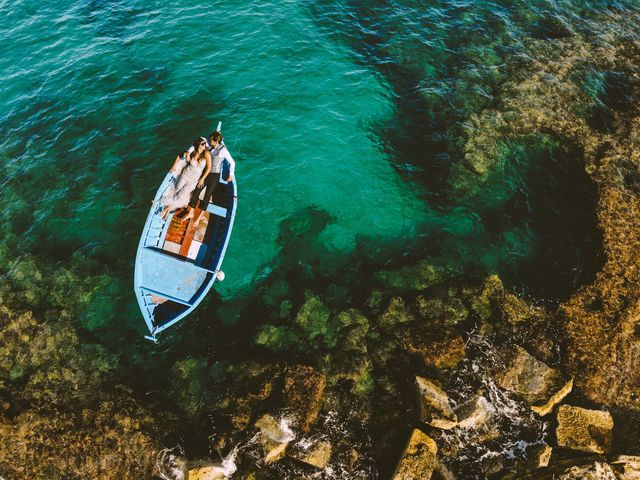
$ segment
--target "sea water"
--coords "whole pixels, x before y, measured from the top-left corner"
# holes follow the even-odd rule
[[[476,1],[464,6],[438,1],[429,6],[397,3],[369,11],[367,2],[240,2],[66,1],[44,4],[29,0],[2,4],[0,66],[4,74],[0,82],[0,143],[5,183],[18,193],[20,208],[6,216],[11,228],[27,237],[23,247],[44,261],[64,262],[76,251],[97,259],[110,278],[109,289],[97,293],[102,305],[117,305],[127,324],[139,323],[130,287],[136,245],[153,193],[178,152],[222,121],[225,139],[237,163],[239,198],[236,222],[224,266],[227,280],[215,288],[226,298],[251,291],[253,279],[282,251],[277,241],[281,220],[308,207],[321,209],[333,218],[319,239],[328,252],[350,253],[363,235],[383,242],[413,239],[418,231],[449,236],[447,258],[458,263],[479,259],[486,270],[510,271],[515,260],[532,255],[537,239],[525,221],[494,234],[471,204],[440,199],[451,194],[438,183],[450,166],[432,142],[422,140],[443,125],[428,125],[422,89],[446,95],[442,82],[455,73],[455,52],[446,46],[453,27],[478,31],[490,15],[509,15],[505,7]],[[517,161],[490,198],[510,197],[522,188]],[[464,9],[481,23],[458,14]],[[109,307],[94,314],[94,319],[108,314]],[[492,32],[487,24],[482,43]]]
[[[456,273],[500,274],[509,287],[557,302],[594,277],[601,264],[595,188],[583,170],[580,154],[553,137],[499,139],[497,166],[488,177],[469,186],[456,181],[456,168],[464,164],[465,127],[477,113],[499,107],[495,92],[515,71],[529,39],[556,41],[568,25],[588,32],[591,16],[638,9],[634,1],[418,1],[319,0],[202,2],[194,0],[172,1],[0,1],[0,227],[0,276],[12,289],[33,284],[47,292],[50,271],[69,280],[64,295],[81,296],[86,302],[75,321],[91,342],[104,342],[111,351],[126,352],[137,366],[135,374],[122,367],[121,379],[141,379],[147,388],[160,377],[145,374],[152,345],[141,346],[144,327],[133,293],[133,264],[138,240],[155,191],[178,153],[221,121],[226,143],[237,164],[238,207],[235,225],[223,266],[226,276],[194,315],[208,322],[215,334],[225,316],[221,306],[252,295],[258,281],[277,271],[282,258],[293,264],[309,248],[322,253],[313,268],[332,271],[332,261],[347,262],[372,244],[365,256],[377,265],[402,259],[425,258]],[[167,364],[200,351],[216,357],[215,336],[194,340],[181,350],[180,335],[196,323],[191,316],[177,327]],[[292,248],[302,223],[323,220],[317,234]],[[603,88],[596,71],[584,84],[585,93],[602,100]],[[32,310],[45,309],[47,300],[31,301],[27,294],[23,303]]]

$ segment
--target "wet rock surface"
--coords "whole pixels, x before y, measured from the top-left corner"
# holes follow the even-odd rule
[[[557,417],[558,426],[556,430],[557,441],[559,446],[576,450],[601,454],[610,452],[612,440],[613,420],[609,412],[584,409],[584,408],[567,405],[561,405],[558,410]]]
[[[221,472],[219,467],[211,466],[207,467],[203,467],[191,469],[188,472],[187,480],[223,480],[228,477],[222,472]]]
[[[411,435],[393,475],[393,480],[411,480],[419,478],[424,479],[430,479],[437,464],[437,446],[434,441],[420,430],[414,430]]]
[[[452,408],[448,397],[445,392],[432,382],[422,377],[416,376],[416,382],[420,415],[420,420],[434,427],[444,429],[450,429],[456,426],[458,423],[457,417]]]
[[[286,370],[284,381],[284,401],[287,406],[292,409],[296,418],[295,422],[297,427],[301,432],[306,433],[317,420],[319,413],[326,382],[325,375],[308,366],[295,366]]]
[[[572,381],[566,382],[558,370],[549,367],[532,356],[523,347],[517,347],[514,351],[509,353],[506,362],[506,370],[497,374],[496,379],[499,386],[504,389],[513,392],[530,405],[535,412],[543,416],[551,412],[554,406],[561,402],[570,392],[572,388]]]
[[[294,437],[291,431],[283,424],[282,420],[278,422],[272,415],[267,414],[258,419],[255,425],[259,430],[259,435],[258,440],[262,447],[263,451],[263,463],[268,464],[274,462],[283,457],[290,442]]]
[[[321,441],[312,444],[307,448],[303,448],[292,456],[300,461],[317,468],[321,470],[325,469],[331,460],[332,447],[330,442],[326,441]]]

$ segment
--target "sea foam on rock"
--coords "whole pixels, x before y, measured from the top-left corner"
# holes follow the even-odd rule
[[[263,463],[268,464],[272,463],[283,457],[289,444],[295,437],[293,433],[287,425],[283,418],[279,421],[269,414],[265,414],[257,421],[255,425],[259,430],[259,435],[258,440],[263,450]]]
[[[434,427],[448,430],[455,427],[458,423],[457,418],[450,403],[448,395],[441,389],[431,381],[416,375],[416,384],[418,393],[419,411],[420,419],[424,422]]]
[[[330,442],[325,440],[311,443],[308,447],[297,451],[292,454],[293,457],[302,462],[322,470],[326,468],[331,458],[332,450],[332,446]]]

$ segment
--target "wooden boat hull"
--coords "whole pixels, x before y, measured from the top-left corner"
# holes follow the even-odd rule
[[[134,291],[144,319],[149,331],[148,339],[157,342],[157,334],[171,327],[191,313],[201,302],[214,284],[220,271],[233,226],[237,203],[237,186],[235,181],[228,182],[221,180],[206,211],[202,211],[203,220],[198,228],[191,222],[180,222],[171,212],[165,221],[160,216],[161,210],[160,199],[166,188],[176,179],[170,172],[164,179],[155,196],[153,204],[147,217],[136,255],[134,279]],[[228,179],[228,165],[225,161],[222,177]]]

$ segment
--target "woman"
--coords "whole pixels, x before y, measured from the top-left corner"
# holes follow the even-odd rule
[[[164,192],[160,200],[161,204],[164,208],[161,214],[161,219],[166,219],[170,211],[180,208],[186,207],[189,203],[192,193],[197,187],[202,188],[204,181],[211,169],[211,155],[207,149],[206,139],[200,138],[193,142],[193,150],[184,152],[182,156],[178,155],[170,171],[175,174],[177,173],[179,166],[183,161],[187,162],[175,184],[171,183]]]

